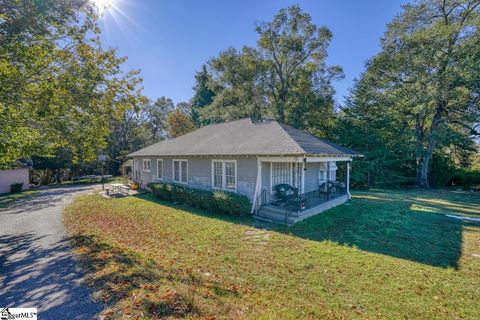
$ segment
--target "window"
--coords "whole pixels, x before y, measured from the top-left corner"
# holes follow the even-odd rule
[[[327,179],[327,171],[320,169],[319,174],[319,182],[320,184],[326,181]]]
[[[161,159],[157,159],[157,179],[159,180],[163,180],[163,160]]]
[[[331,170],[333,169],[330,170],[330,175],[329,177],[330,181],[336,181],[336,169]]]
[[[151,163],[150,159],[143,159],[143,171],[146,172],[150,172],[151,170]]]
[[[219,189],[223,188],[223,165],[221,161],[214,161],[213,164],[213,176],[214,174],[213,180],[213,184],[214,188],[218,188]]]
[[[292,167],[292,163],[286,162],[272,162],[271,165],[271,186],[272,194],[274,191],[274,186],[281,184],[287,184],[292,185],[293,183]]]
[[[236,177],[237,173],[236,168],[236,160],[212,160],[212,184],[214,189],[221,189],[231,191],[236,191]]]
[[[178,160],[174,159],[173,162],[173,181],[175,182],[187,184],[188,182],[188,160]]]

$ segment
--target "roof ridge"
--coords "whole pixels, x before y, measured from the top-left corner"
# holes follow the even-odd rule
[[[286,129],[285,131],[285,126],[294,129],[296,128],[289,125],[279,121],[275,120],[274,122],[281,127],[282,131],[286,133],[289,138],[299,149],[301,151],[304,153],[307,153],[303,147],[296,141]],[[300,129],[296,129],[297,130],[299,130]]]

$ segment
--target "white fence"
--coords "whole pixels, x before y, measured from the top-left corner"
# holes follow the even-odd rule
[[[19,168],[21,169],[0,170],[0,194],[10,192],[10,188],[11,184],[18,183],[23,183],[23,190],[28,189],[29,183],[29,168]]]

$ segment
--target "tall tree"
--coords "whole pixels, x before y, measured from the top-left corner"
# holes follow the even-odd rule
[[[405,167],[413,167],[417,182],[422,186],[429,186],[432,156],[436,155],[436,165],[450,163],[438,158],[447,153],[449,157],[465,158],[464,152],[474,152],[474,143],[471,136],[480,116],[479,102],[480,98],[480,0],[463,1],[421,0],[404,6],[402,13],[389,24],[382,40],[382,51],[367,64],[367,69],[358,85],[361,91],[354,91],[351,98],[352,102],[345,111],[344,124],[352,123],[356,126],[350,131],[357,131],[354,135],[360,143],[374,137],[380,138],[384,142],[378,142],[378,149],[383,151],[374,157],[384,164],[388,163],[386,159],[380,160],[383,155],[393,155],[390,159],[402,162]],[[369,135],[356,129],[368,125]],[[404,171],[394,170],[398,174],[412,174]]]
[[[174,111],[175,107],[173,101],[169,98],[162,96],[153,103],[150,100],[142,109],[144,116],[144,120],[149,128],[151,132],[153,141],[157,141],[161,139],[165,138],[166,131],[168,130],[167,121],[170,114]]]
[[[204,108],[201,114],[204,119],[209,119],[210,122],[215,122],[228,121],[246,117],[261,118],[262,114],[269,113],[266,109],[266,99],[263,81],[265,72],[265,65],[258,54],[256,49],[247,47],[243,47],[241,51],[231,48],[221,52],[219,56],[211,59],[209,65],[212,72],[211,87],[217,88],[215,97],[210,106]]]
[[[17,159],[33,156],[53,156],[59,147],[65,148],[72,153],[72,162],[95,160],[97,151],[106,147],[105,139],[109,132],[109,125],[112,118],[122,115],[125,110],[136,107],[142,99],[139,86],[141,82],[137,71],[121,72],[119,67],[126,59],[117,57],[115,50],[103,50],[100,43],[96,12],[89,1],[56,1],[52,0],[38,1],[31,0],[19,1],[4,1],[0,2],[0,167],[8,167],[14,165]]]
[[[191,100],[192,116],[193,121],[198,125],[202,124],[200,117],[200,112],[202,108],[207,106],[211,104],[216,93],[209,87],[212,85],[212,77],[208,70],[206,65],[204,64],[201,69],[195,74],[195,78],[194,95]]]
[[[297,4],[286,9],[281,9],[271,22],[258,23],[256,30],[260,36],[258,43],[258,50],[263,59],[268,65],[268,69],[266,82],[270,99],[275,111],[275,115],[278,120],[285,122],[288,108],[293,109],[295,101],[293,97],[294,88],[304,79],[307,72],[311,80],[313,76],[322,77],[326,72],[337,76],[342,74],[341,68],[337,66],[330,67],[326,66],[327,50],[332,37],[331,31],[325,27],[318,27],[312,23],[310,15],[302,11]]]
[[[418,169],[418,183],[423,186],[428,186],[430,162],[434,153],[441,148],[461,140],[472,149],[474,143],[468,138],[472,127],[480,117],[480,4],[480,0],[460,1],[432,0],[421,0],[403,6],[403,12],[390,23],[382,41],[382,51],[369,63],[367,72],[378,78],[380,85],[379,89],[382,93],[393,97],[394,112],[401,114],[408,127],[414,134],[416,148],[415,153]]]
[[[331,32],[325,27],[320,28],[311,22],[311,17],[297,6],[293,6],[280,10],[271,22],[258,23],[256,29],[260,36],[256,48],[244,47],[240,50],[230,48],[220,53],[218,57],[210,59],[207,70],[211,75],[208,87],[216,94],[208,107],[203,109],[201,115],[205,121],[218,122],[247,117],[258,118],[265,117],[274,118],[301,128],[307,128],[316,133],[328,132],[324,123],[331,123],[334,112],[333,88],[331,82],[343,76],[340,66],[326,66],[327,49],[332,36]],[[325,121],[327,114],[329,121]]]

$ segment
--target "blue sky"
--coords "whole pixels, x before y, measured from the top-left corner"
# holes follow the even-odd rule
[[[120,55],[129,57],[125,67],[139,69],[144,80],[144,94],[153,100],[163,95],[172,98],[174,102],[187,101],[193,95],[194,75],[204,62],[230,46],[239,48],[245,45],[254,46],[259,37],[254,30],[254,22],[270,20],[280,9],[293,4],[299,4],[303,10],[310,14],[315,25],[328,27],[333,33],[333,39],[329,49],[328,63],[342,66],[346,75],[345,79],[334,83],[337,93],[337,102],[342,103],[355,78],[359,76],[364,69],[365,62],[379,50],[379,40],[383,33],[386,25],[401,9],[402,1],[396,0],[312,0],[308,1],[260,0],[225,1],[213,0],[192,1],[180,0],[112,0],[114,7],[105,12],[101,21],[103,45],[117,48]]]

